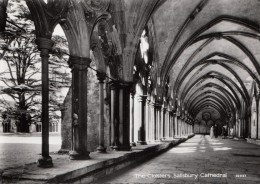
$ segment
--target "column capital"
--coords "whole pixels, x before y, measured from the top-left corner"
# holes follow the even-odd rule
[[[155,108],[161,109],[162,107],[162,105],[158,103],[155,103],[154,107],[155,105]]]
[[[139,95],[138,97],[138,101],[141,102],[146,102],[148,96],[146,95]]]
[[[113,80],[114,81],[110,81],[109,84],[111,88],[111,90],[119,89],[120,83],[119,81]]]
[[[135,98],[135,91],[131,91],[130,94],[131,94],[131,98]]]
[[[133,83],[132,82],[128,82],[116,80],[112,81],[109,82],[109,83],[111,87],[111,89],[127,89],[131,90],[132,89],[132,85]]]
[[[96,74],[97,78],[101,84],[102,83],[103,83],[106,77],[106,73],[101,72],[97,72]]]
[[[55,42],[50,39],[42,37],[37,37],[35,41],[36,44],[39,50],[44,49],[46,49],[51,50],[54,44],[54,43]]]
[[[91,59],[90,58],[75,56],[70,56],[68,63],[70,68],[74,69],[83,70],[87,70],[91,62]]]

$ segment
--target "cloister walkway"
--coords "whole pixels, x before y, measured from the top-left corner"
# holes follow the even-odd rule
[[[247,183],[247,184],[254,183],[260,183],[260,146],[247,143],[246,141],[230,139],[223,139],[220,137],[212,140],[209,136],[197,135],[183,143],[152,159],[143,163],[127,169],[127,168],[110,176],[97,181],[96,183],[174,183],[226,183],[230,184]]]

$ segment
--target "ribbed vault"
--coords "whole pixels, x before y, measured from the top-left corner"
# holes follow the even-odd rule
[[[158,58],[157,71],[154,81],[158,97],[158,89],[163,89],[159,95],[165,96],[164,101],[170,101],[179,116],[187,116],[195,122],[201,121],[203,113],[208,112],[215,113],[213,121],[217,122],[220,119],[225,122],[234,122],[237,114],[242,118],[251,111],[247,108],[252,104],[252,84],[255,83],[255,90],[260,84],[260,67],[259,63],[260,50],[259,33],[260,17],[257,12],[260,7],[260,1],[226,0],[221,0],[217,1],[211,0],[179,1],[172,1],[168,0],[163,3],[151,17],[150,22],[153,26],[151,35],[153,35],[153,44],[156,45],[157,50],[155,51]]]

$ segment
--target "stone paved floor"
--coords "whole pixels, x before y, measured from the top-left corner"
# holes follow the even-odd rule
[[[41,152],[41,134],[39,133],[25,134],[11,134],[13,133],[7,134],[1,133],[0,136],[0,170],[12,167],[21,166],[25,164],[36,162],[36,160],[40,157],[39,155]],[[59,134],[50,134],[49,143],[50,141],[50,152],[54,152],[59,150],[61,145],[61,138]]]
[[[110,176],[103,178],[96,182],[100,184],[107,183],[176,183],[221,183],[240,184],[260,183],[260,146],[244,142],[246,141],[237,140],[216,138],[218,139],[212,139],[208,136],[197,135],[183,143],[152,159],[143,163],[125,169]]]

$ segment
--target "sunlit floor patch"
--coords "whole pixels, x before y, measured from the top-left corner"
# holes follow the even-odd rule
[[[233,148],[224,147],[220,147],[218,148],[213,148],[214,151],[224,151],[232,149]]]
[[[198,149],[195,147],[177,147],[175,148],[170,150],[169,152],[172,153],[192,153],[196,151]]]

